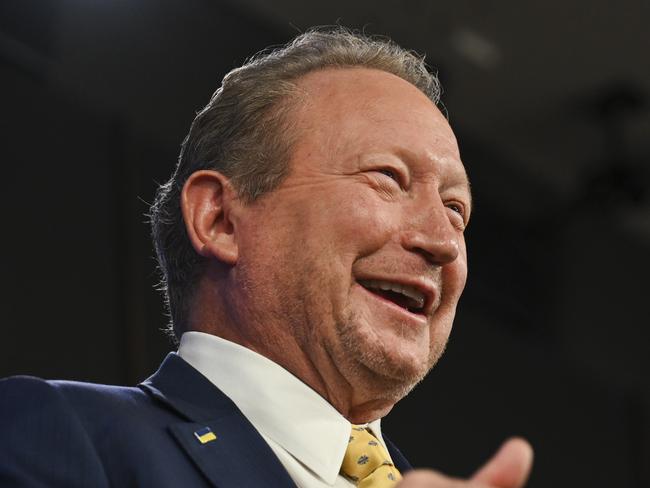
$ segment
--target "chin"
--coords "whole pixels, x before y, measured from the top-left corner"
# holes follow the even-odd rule
[[[403,350],[380,347],[375,349],[370,349],[362,358],[363,363],[368,367],[373,369],[378,374],[390,378],[407,382],[417,381],[429,372],[429,359],[428,355],[422,351],[414,351],[404,346]]]
[[[350,322],[339,328],[343,355],[348,361],[348,375],[355,378],[357,383],[370,392],[394,403],[398,401],[409,393],[427,374],[438,358],[430,358],[432,351],[427,347],[423,349],[419,348],[417,344],[408,343],[396,348],[390,346],[394,344],[399,344],[399,339],[393,338],[388,339],[379,337],[370,329],[365,329],[367,333],[362,333],[363,328],[359,328],[358,323]]]
[[[413,370],[399,369],[392,370],[390,375],[383,374],[386,370],[379,371],[372,370],[366,365],[366,371],[367,377],[362,381],[367,395],[372,397],[376,400],[380,400],[384,403],[393,405],[401,400],[409,394],[424,378],[428,372],[428,369]]]
[[[375,356],[369,354],[362,358],[363,364],[376,376],[378,381],[385,388],[390,387],[394,392],[393,396],[399,396],[400,399],[407,394],[427,375],[431,368],[429,358],[418,358],[396,354],[392,351],[384,351]]]

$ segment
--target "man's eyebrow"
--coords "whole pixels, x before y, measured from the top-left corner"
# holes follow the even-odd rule
[[[464,188],[469,196],[470,200],[472,199],[472,185],[467,174],[467,171],[462,161],[458,160],[460,168],[454,168],[451,172],[449,182],[446,186],[450,188],[455,187],[460,187]]]
[[[449,179],[452,180],[445,185],[443,185],[447,188],[462,188],[467,194],[469,199],[468,203],[470,212],[473,208],[472,186],[464,166],[462,170],[454,171],[453,176]]]
[[[449,183],[444,185],[447,188],[456,188],[460,187],[467,192],[469,200],[468,204],[470,212],[473,208],[472,186],[464,164],[459,158],[453,157],[453,164],[457,163],[459,167],[452,169],[452,172]],[[393,154],[401,160],[410,168],[418,162],[422,158],[413,152],[400,147],[394,150]],[[441,158],[431,157],[430,160],[434,165],[447,164],[451,161],[447,158]]]
[[[469,211],[471,212],[473,209],[473,198],[471,181],[470,180],[465,170],[464,172],[464,176],[465,174],[463,186],[467,189],[466,190],[469,198],[468,206],[469,204]]]

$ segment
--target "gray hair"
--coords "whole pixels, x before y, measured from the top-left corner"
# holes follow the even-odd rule
[[[278,187],[288,173],[292,145],[297,135],[291,120],[291,111],[298,99],[295,81],[307,73],[327,68],[361,67],[380,70],[399,76],[419,89],[435,104],[439,104],[441,89],[436,75],[429,72],[423,58],[385,38],[372,37],[337,26],[313,29],[300,35],[283,47],[262,52],[249,59],[244,65],[229,72],[206,106],[197,114],[182,145],[178,163],[172,177],[158,188],[150,213],[152,236],[161,275],[160,290],[164,293],[166,306],[171,319],[168,332],[178,339],[186,329],[186,323],[195,286],[204,268],[204,258],[195,252],[187,236],[180,205],[180,195],[185,182],[192,173],[205,169],[218,171],[228,177],[242,202],[249,203]]]

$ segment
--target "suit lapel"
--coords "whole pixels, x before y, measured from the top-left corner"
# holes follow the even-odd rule
[[[385,436],[383,436],[385,442],[392,460],[395,466],[402,474],[413,469],[412,465],[408,461],[403,455],[397,447]]]
[[[140,387],[182,415],[187,420],[169,425],[170,433],[214,486],[222,488],[271,486],[295,488],[295,484],[268,445],[232,401],[206,378],[175,354],[171,352],[154,375],[142,383]],[[207,426],[216,438],[201,442],[194,433],[204,431]]]

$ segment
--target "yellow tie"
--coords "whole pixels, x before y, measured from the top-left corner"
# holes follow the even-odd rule
[[[340,472],[360,488],[391,488],[401,479],[401,475],[390,459],[388,454],[378,439],[371,434],[366,428],[353,425],[348,445]]]

